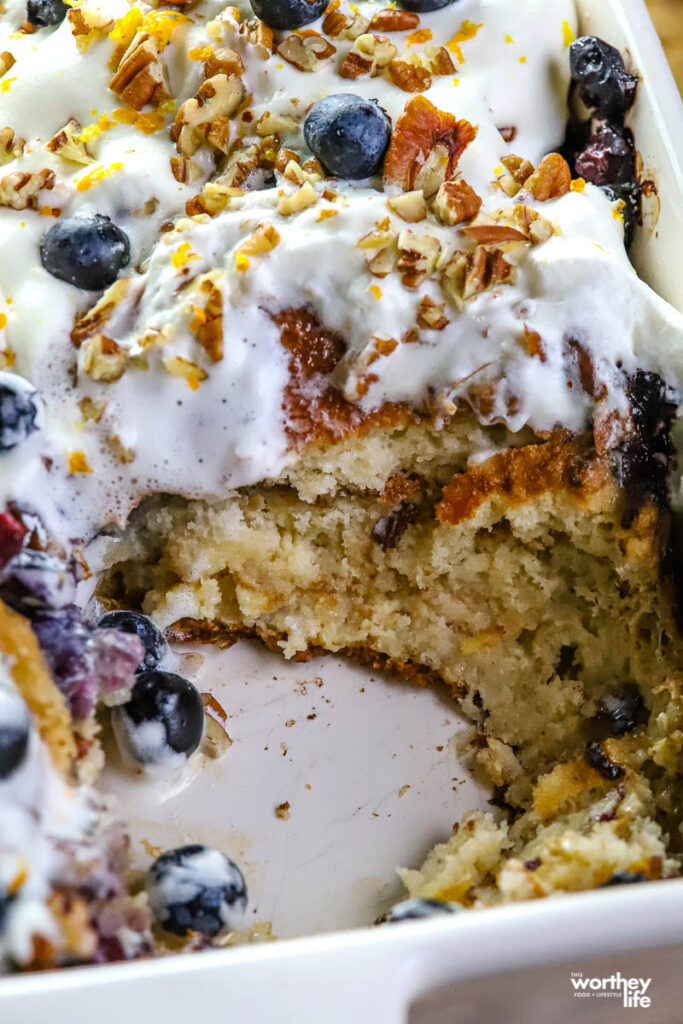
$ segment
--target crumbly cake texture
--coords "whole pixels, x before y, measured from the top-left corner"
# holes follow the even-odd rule
[[[565,138],[570,45],[578,31],[572,0],[460,0],[430,14],[336,0],[304,30],[274,32],[249,9],[207,0],[175,10],[109,0],[73,4],[57,27],[27,27],[24,0],[7,0],[0,28],[0,386],[18,372],[40,396],[22,396],[26,437],[1,452],[0,493],[18,522],[37,514],[110,606],[141,608],[178,639],[256,635],[289,658],[340,651],[418,682],[445,682],[477,727],[471,756],[496,787],[501,813],[468,815],[418,870],[402,872],[409,894],[479,906],[601,885],[623,874],[654,879],[678,874],[681,817],[677,788],[683,731],[668,475],[673,465],[669,430],[683,373],[683,318],[636,277],[624,249],[624,223],[638,214],[634,147],[621,110],[599,111]],[[379,101],[392,124],[381,172],[364,182],[334,179],[305,144],[303,124],[314,102],[341,92]],[[40,732],[60,767],[86,748],[96,757],[91,688],[56,697],[25,628],[0,609],[0,642]],[[120,898],[121,857],[110,892],[78,905],[88,938],[76,953],[82,960],[135,955],[147,949],[146,926]],[[95,275],[76,288],[48,245],[48,233],[95,214],[111,218],[108,255],[117,262],[101,288]],[[46,952],[24,950],[22,963],[60,961],[54,935],[73,933],[65,923],[55,932],[45,925]],[[632,101],[637,79],[622,73]],[[50,900],[50,871],[39,899]],[[102,924],[110,897],[118,909]]]

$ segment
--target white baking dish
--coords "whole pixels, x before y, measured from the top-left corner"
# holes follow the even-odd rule
[[[226,652],[208,651],[199,674],[229,712],[228,729],[235,742],[222,761],[208,765],[192,786],[165,803],[154,787],[132,787],[110,769],[106,785],[118,794],[128,817],[141,865],[149,859],[149,844],[166,848],[191,839],[222,847],[244,866],[252,897],[249,923],[270,922],[277,936],[333,934],[158,961],[5,979],[0,982],[1,1024],[132,1024],[141,1021],[186,1024],[188,1018],[280,1022],[404,1021],[411,998],[436,984],[534,964],[683,941],[683,880],[587,894],[410,925],[339,932],[365,924],[401,894],[393,872],[396,864],[415,865],[466,808],[485,805],[487,796],[457,760],[456,737],[466,727],[445,695],[371,677],[371,673],[330,658],[302,665],[286,663],[244,642]],[[644,77],[633,125],[646,172],[656,183],[662,211],[639,232],[635,253],[642,276],[683,310],[683,211],[683,109],[643,0],[579,0],[583,30],[601,35],[629,54]],[[275,807],[289,802],[289,819],[276,816]]]

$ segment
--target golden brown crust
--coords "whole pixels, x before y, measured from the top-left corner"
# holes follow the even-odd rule
[[[299,448],[315,442],[333,442],[352,435],[361,436],[374,427],[391,427],[416,418],[407,406],[389,403],[370,413],[365,412],[361,407],[346,400],[330,383],[330,376],[346,352],[346,343],[341,336],[323,327],[313,313],[306,309],[288,309],[273,317],[281,333],[281,343],[289,354],[289,382],[285,391],[284,407],[286,416],[287,432],[294,447]]]
[[[27,620],[0,602],[0,651],[8,660],[13,681],[21,693],[32,714],[39,733],[50,750],[54,764],[61,773],[67,775],[76,758],[76,747],[71,727],[71,718],[64,698],[53,682],[33,632]]]
[[[520,504],[546,492],[564,492],[572,494],[578,501],[584,501],[603,487],[612,476],[608,460],[597,456],[582,440],[557,431],[544,443],[517,448],[510,448],[473,467],[466,473],[456,474],[445,489],[443,497],[436,510],[437,517],[441,522],[454,525],[470,518],[487,499],[497,495],[504,496],[507,502],[513,505]]]

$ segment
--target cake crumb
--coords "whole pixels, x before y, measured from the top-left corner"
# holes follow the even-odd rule
[[[290,816],[290,805],[289,801],[284,801],[275,808],[275,814],[279,819],[284,820],[289,820]]]

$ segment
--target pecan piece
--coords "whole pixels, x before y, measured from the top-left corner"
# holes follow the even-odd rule
[[[387,206],[395,213],[404,220],[411,223],[418,222],[425,219],[427,213],[427,209],[424,194],[421,190],[413,190],[415,191],[406,192],[387,199]]]
[[[85,5],[69,8],[67,15],[78,50],[82,53],[87,51],[97,40],[102,38],[107,34],[114,24],[113,19]]]
[[[223,357],[224,352],[223,333],[223,295],[218,283],[220,272],[213,271],[196,279],[197,296],[203,301],[203,305],[193,305],[194,318],[191,324],[191,330],[196,336],[198,341],[213,363],[220,361]]]
[[[394,31],[401,32],[411,31],[419,26],[419,16],[413,12],[401,9],[385,8],[375,13],[370,23],[369,28],[370,31],[390,32]]]
[[[85,143],[80,139],[79,134],[81,127],[77,120],[72,119],[47,143],[45,148],[66,160],[81,165],[87,165],[93,162],[93,157],[88,151]]]
[[[545,156],[534,172],[524,181],[524,186],[539,202],[564,195],[570,190],[571,182],[571,173],[568,164],[560,154],[552,153]]]
[[[450,178],[453,174],[460,156],[468,144],[475,138],[477,129],[465,120],[457,120],[454,115],[441,111],[423,96],[417,96],[408,101],[394,128],[384,164],[384,185],[399,185],[405,190],[413,189],[423,164],[437,145],[442,146],[446,156],[445,178]]]
[[[384,68],[390,65],[397,52],[396,47],[388,40],[381,36],[370,33],[364,33],[357,38],[338,70],[342,77],[354,79],[363,74],[369,74],[372,78],[381,73]]]
[[[15,63],[15,57],[8,51],[4,51],[0,53],[0,79]]]
[[[388,73],[394,85],[406,92],[423,92],[431,87],[432,79],[428,70],[419,64],[409,62],[398,59],[392,61],[388,67]]]
[[[419,326],[427,329],[438,330],[442,330],[448,325],[449,321],[445,314],[445,304],[436,303],[430,296],[426,295],[422,297],[419,305],[417,317],[417,322]]]
[[[482,204],[482,200],[470,185],[462,179],[455,179],[442,183],[432,203],[432,210],[439,221],[446,225],[455,225],[471,219],[477,215]]]
[[[160,59],[155,41],[146,33],[140,32],[135,37],[122,59],[116,72],[109,83],[109,88],[123,100],[136,110],[140,111],[147,104],[157,105],[169,97],[164,81],[163,67]]]
[[[37,172],[32,173],[16,171],[6,175],[0,179],[0,206],[8,207],[17,210],[23,210],[29,208],[36,209],[38,204],[38,194],[44,189],[50,189],[54,186],[55,177],[54,172],[45,168]]]
[[[429,235],[417,235],[409,230],[399,232],[398,241],[399,257],[397,263],[397,269],[400,273],[402,283],[409,288],[415,288],[427,278],[435,269],[441,252],[441,245],[438,239]]]
[[[192,157],[205,141],[222,151],[227,153],[230,143],[230,125],[229,118],[237,109],[244,98],[245,93],[241,78],[219,74],[203,82],[195,96],[183,102],[178,111],[170,134],[180,154],[186,157]]]
[[[12,128],[5,127],[0,130],[0,166],[10,162],[22,155],[25,144],[25,140],[16,136]]]
[[[336,53],[336,47],[321,35],[312,30],[306,32],[294,33],[286,37],[277,47],[277,52],[285,60],[301,71],[308,72],[314,72],[320,69],[322,62]]]

